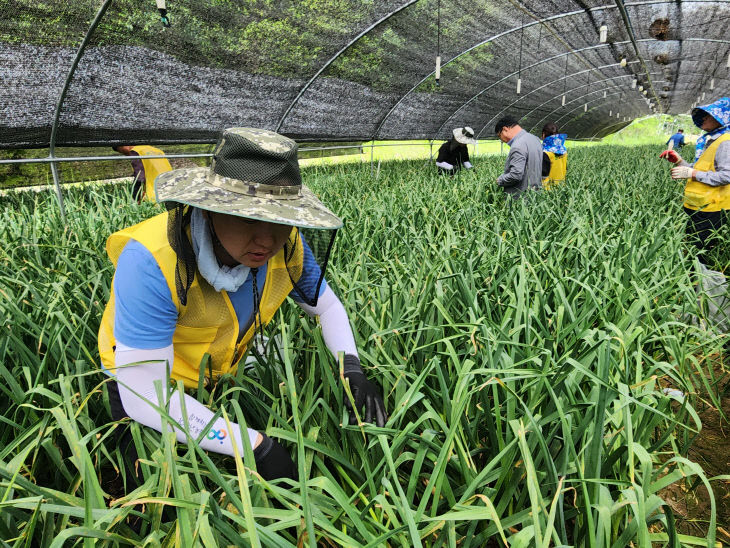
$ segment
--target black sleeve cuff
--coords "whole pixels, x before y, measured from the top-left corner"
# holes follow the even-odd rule
[[[360,362],[357,356],[350,354],[345,354],[343,361],[343,374],[353,373],[357,373],[364,374],[361,367]]]

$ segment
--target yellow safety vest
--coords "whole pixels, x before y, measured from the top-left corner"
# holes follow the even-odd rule
[[[546,151],[545,153],[550,157],[551,167],[550,171],[547,177],[543,179],[543,185],[545,189],[549,189],[564,182],[566,178],[567,166],[567,153],[560,155],[558,155],[553,152]]]
[[[160,174],[172,170],[171,165],[168,160],[164,158],[154,159],[146,159],[143,157],[148,155],[155,156],[164,155],[163,151],[157,148],[147,145],[138,145],[131,149],[138,154],[143,164],[146,179],[145,190],[145,195],[144,199],[152,202],[156,202],[155,196],[154,183],[155,178]]]
[[[173,336],[174,360],[171,371],[172,378],[182,380],[187,388],[197,388],[200,368],[204,366],[207,379],[211,370],[214,380],[226,373],[234,373],[254,334],[253,324],[238,342],[239,327],[238,320],[228,294],[224,291],[218,292],[196,271],[194,280],[187,294],[187,305],[182,305],[179,300],[175,280],[175,269],[177,257],[167,238],[168,213],[166,212],[113,234],[107,239],[106,250],[115,267],[122,251],[129,240],[134,239],[150,251],[163,273],[178,313],[177,325]],[[293,228],[289,238],[289,244],[268,261],[267,272],[259,308],[261,324],[267,325],[293,288],[291,280],[298,281],[303,268],[303,248],[297,229]],[[114,336],[115,300],[113,283],[109,300],[104,312],[98,336],[99,350],[103,366],[113,374],[115,370],[114,350],[116,343]],[[290,249],[294,248],[293,256],[285,262],[284,249]],[[210,354],[210,363],[202,363],[205,353]]]
[[[708,185],[689,178],[686,183],[684,195],[684,207],[694,210],[702,209],[703,211],[712,212],[718,211],[726,209],[730,209],[730,185],[725,185],[717,187]],[[705,149],[700,157],[692,168],[699,171],[715,171],[715,156],[720,143],[730,140],[730,133],[725,133],[716,139]]]

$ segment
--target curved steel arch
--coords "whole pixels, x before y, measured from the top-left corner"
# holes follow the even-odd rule
[[[482,134],[486,127],[497,118],[497,116],[513,106],[528,96],[563,79],[582,74],[595,69],[589,69],[580,71],[567,75],[545,84],[533,90],[522,96],[501,110],[484,124],[481,129],[476,135],[477,139]],[[579,89],[588,85],[592,85],[598,82],[615,79],[621,77],[629,77],[634,75],[632,73],[619,76],[595,81],[588,84],[583,84],[570,89],[572,90]],[[599,69],[616,66],[620,66],[620,62],[607,65],[604,65],[594,68]],[[554,99],[558,96],[554,96],[550,100]],[[536,109],[532,109],[530,113],[534,111]]]
[[[566,116],[570,115],[578,109],[583,108],[583,105],[579,105],[567,113],[562,117],[558,121]],[[605,98],[601,97],[591,101],[584,101],[585,104],[590,104],[598,102]],[[621,94],[623,92],[617,92],[608,95],[606,98]],[[566,126],[573,122],[577,117],[577,116],[567,122],[564,126]],[[591,107],[591,109],[585,112],[591,112],[595,107]],[[588,95],[587,93],[584,97]]]
[[[730,44],[730,40],[713,39],[705,38],[687,38],[682,41],[701,42],[724,43]],[[654,39],[640,39],[636,41],[640,43],[647,42],[654,42]],[[661,74],[656,72],[655,72],[654,72],[648,74],[652,74]],[[530,129],[534,129],[539,123]],[[627,64],[635,63],[637,61],[634,61]],[[526,116],[530,114],[533,111],[530,111]]]
[[[482,90],[460,106],[454,111],[434,133],[434,139],[440,132],[455,115],[465,107],[490,89],[520,72],[520,70],[511,73],[495,82]],[[576,53],[610,46],[611,44],[600,44],[566,52],[547,58],[520,69],[524,71],[544,63]],[[619,65],[617,64],[605,65],[598,67],[594,67],[595,71],[605,67]],[[629,41],[623,41],[621,42],[614,42],[613,44],[625,44]],[[553,84],[561,79],[551,81]],[[568,77],[564,75],[562,79]],[[545,86],[541,86],[539,89]]]
[[[550,116],[558,110],[564,106],[562,105],[559,107],[554,109],[549,113],[533,125],[530,129],[530,131],[534,130],[542,122],[549,116]],[[526,117],[539,108],[552,101],[556,99],[560,95],[557,95],[552,97],[537,107],[528,112],[524,117]],[[633,77],[633,74],[628,74],[615,77],[616,79],[624,77]],[[597,82],[592,82],[583,86],[595,84]],[[656,72],[651,74],[657,74]],[[577,87],[572,89],[578,89]]]
[[[546,119],[562,108],[563,108],[563,104],[559,107],[554,109],[542,118],[531,127],[530,131],[534,130],[537,127]],[[553,96],[548,102],[554,100],[559,96]],[[592,85],[594,82],[580,87],[584,87],[588,85]],[[572,103],[575,100],[573,99],[566,104]],[[534,109],[527,114],[527,115],[531,114],[535,109]],[[626,76],[634,76],[632,75],[623,75]],[[653,74],[659,74],[657,73],[650,73]],[[573,89],[579,89],[578,87]]]
[[[49,159],[55,158],[55,150],[56,138],[60,117],[61,109],[70,85],[81,58],[90,39],[107,10],[112,0],[104,0],[81,43],[68,73],[63,87],[56,104],[49,142]],[[50,164],[58,201],[59,201],[61,217],[65,222],[65,210],[56,162],[51,161]]]
[[[590,100],[586,100],[585,98],[596,93],[599,93],[603,90],[594,90],[594,91],[587,93],[575,98],[571,102],[573,103],[577,101],[583,104],[580,104],[576,107],[568,111],[560,117],[555,120],[555,124],[571,114],[578,108],[587,104],[594,103],[603,99],[617,95],[621,95],[623,92],[616,92],[609,94],[605,97],[599,97],[598,99]]]
[[[612,124],[608,126],[606,126],[600,129],[589,138],[592,140],[596,138],[596,137],[601,131],[609,129],[614,127],[618,125],[624,124],[628,125],[632,122],[634,118],[631,118],[627,121],[623,121]]]
[[[278,133],[286,118],[302,96],[323,71],[324,71],[341,55],[362,37],[398,13],[420,0],[410,0],[403,5],[380,19],[361,32],[343,47],[320,68],[301,89],[284,113],[277,124],[275,131]]]
[[[483,45],[506,35],[519,31],[524,28],[579,14],[615,9],[618,9],[618,5],[612,4],[557,14],[530,22],[497,34],[470,47],[442,64],[442,68],[453,61],[479,47]],[[409,95],[434,74],[434,71],[431,71],[403,95],[399,99],[389,110],[381,120],[371,138],[372,140],[377,138],[385,122],[390,116],[405,99]],[[627,2],[623,5],[632,7],[637,6],[664,4],[674,4],[678,0],[644,0],[633,2]],[[680,0],[684,3],[689,4],[697,3],[702,4],[726,3],[726,0]],[[653,39],[640,39],[636,42],[651,41],[656,41]],[[622,44],[627,42],[621,41]]]
[[[565,124],[564,123],[564,127],[568,127],[571,123],[579,117],[577,116],[576,116],[572,118]],[[580,106],[573,109],[570,113],[566,113],[566,116],[576,111]],[[588,102],[589,103],[595,103],[595,102],[600,100],[600,99]],[[590,112],[596,108],[597,107],[593,107],[587,112]],[[616,93],[609,95],[611,96],[616,95]],[[561,119],[565,117],[564,115]]]
[[[479,47],[502,37],[532,26],[559,19],[583,13],[608,9],[616,9],[616,5],[607,5],[592,8],[572,11],[554,15],[525,24],[494,35],[466,49],[442,64],[441,68]],[[385,122],[406,97],[410,94],[433,75],[436,71],[431,71],[416,84],[405,93],[393,106],[380,121],[372,137],[373,140],[377,138]],[[707,0],[694,0],[697,1],[709,1]],[[662,3],[668,0],[661,0]]]
[[[434,139],[452,117],[462,109],[494,86],[510,77],[516,75],[516,71],[501,79],[484,89],[464,103],[447,118],[434,134]],[[598,49],[602,47],[607,47],[611,45],[631,43],[628,41],[616,42],[590,46],[573,51],[579,52]],[[730,40],[702,38],[688,38],[684,41],[726,43],[730,44]],[[542,60],[525,68],[530,68],[542,63],[572,54],[574,52],[564,52],[564,53]],[[565,78],[588,72],[588,70],[584,70],[553,80],[550,84],[557,82]],[[527,117],[538,108],[555,99],[559,95],[553,97],[547,101],[529,111],[523,118]],[[595,70],[600,70],[607,67],[619,65],[619,62],[614,64],[604,65],[592,68]],[[656,42],[656,39],[639,39],[635,42],[640,43]],[[480,131],[477,136],[481,134],[485,128],[494,118],[491,119]],[[547,117],[545,117],[533,126],[530,131],[534,130],[539,123]],[[627,65],[638,63],[638,60],[627,63]],[[649,75],[656,75],[661,74],[656,72],[650,72]],[[532,91],[535,91],[547,87],[544,85]],[[515,101],[506,108],[513,106],[518,101]],[[623,76],[636,76],[631,73]],[[646,4],[658,2],[642,2]],[[531,91],[524,96],[530,95]],[[507,109],[503,109],[502,112]]]
[[[640,52],[630,19],[623,0],[615,0],[629,36],[631,42],[634,48],[635,53],[643,68],[652,94],[660,111],[662,111],[662,106],[651,79],[649,70]]]

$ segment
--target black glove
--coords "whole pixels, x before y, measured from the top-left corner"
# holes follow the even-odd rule
[[[355,407],[360,413],[364,405],[365,409],[364,422],[373,422],[373,418],[378,427],[383,427],[387,419],[387,415],[382,396],[379,389],[374,383],[370,382],[360,368],[359,361],[356,356],[346,355],[344,361],[344,378],[348,380],[350,388],[355,403]],[[357,425],[357,418],[353,408],[349,397],[345,393],[345,405],[349,412],[349,425]]]

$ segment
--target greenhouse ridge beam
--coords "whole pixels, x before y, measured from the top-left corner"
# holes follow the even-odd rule
[[[374,29],[398,13],[420,0],[410,0],[405,4],[378,20],[360,33],[342,48],[321,67],[300,90],[297,95],[281,117],[275,129],[276,132],[279,132],[286,118],[302,96],[312,84],[319,76],[323,72],[341,55],[346,51],[361,38]]]
[[[646,75],[648,83],[657,105],[660,112],[663,110],[659,97],[654,88],[649,71],[639,49],[633,28],[623,0],[615,0],[629,36],[637,57],[640,61]]]

